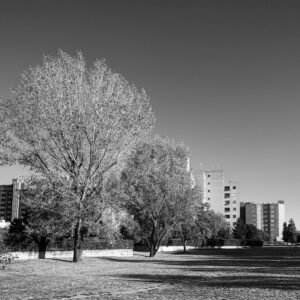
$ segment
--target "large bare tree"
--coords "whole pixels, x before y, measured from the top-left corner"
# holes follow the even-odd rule
[[[11,99],[2,99],[0,103],[1,148],[0,157],[2,164],[9,163],[22,165],[28,167],[35,173],[48,180],[51,185],[57,187],[56,192],[62,195],[65,200],[69,202],[69,215],[74,227],[74,262],[80,260],[82,247],[79,235],[82,225],[89,216],[97,196],[99,200],[103,184],[110,172],[118,167],[129,148],[138,140],[152,129],[155,119],[147,96],[144,90],[139,91],[134,85],[130,84],[120,75],[112,72],[107,66],[103,60],[98,60],[88,69],[81,52],[75,58],[60,50],[58,56],[54,57],[44,56],[41,65],[30,68],[22,74],[20,84],[13,90]]]

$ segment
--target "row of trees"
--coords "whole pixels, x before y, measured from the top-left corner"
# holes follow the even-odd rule
[[[156,137],[154,139],[139,142],[126,159],[122,170],[117,177],[115,173],[106,181],[105,192],[105,201],[100,202],[107,205],[96,211],[96,206],[93,213],[102,214],[97,222],[86,223],[81,229],[79,238],[82,243],[85,235],[95,235],[110,239],[116,238],[121,233],[126,237],[133,238],[138,242],[143,240],[147,243],[151,256],[155,255],[163,239],[169,237],[180,238],[185,250],[188,239],[199,243],[204,237],[225,237],[229,235],[229,228],[222,215],[210,211],[200,202],[198,186],[192,187],[190,172],[186,168],[188,150],[184,145],[175,143],[167,139]],[[71,210],[66,201],[59,197],[53,197],[53,191],[48,187],[48,182],[31,178],[27,183],[28,188],[23,193],[27,212],[22,219],[13,221],[6,239],[7,243],[12,247],[32,245],[32,241],[37,245],[40,253],[40,258],[44,257],[48,243],[52,240],[71,237],[69,220],[66,216]],[[110,211],[119,222],[108,222],[106,211]]]
[[[21,197],[27,210],[27,217],[22,220],[27,235],[38,244],[40,251],[44,252],[50,240],[70,235],[73,239],[73,262],[81,260],[83,239],[86,235],[98,233],[99,229],[105,227],[105,214],[109,211],[116,213],[120,211],[127,215],[127,228],[134,228],[135,235],[146,241],[150,251],[150,256],[154,256],[163,238],[176,226],[184,241],[201,227],[197,225],[190,226],[191,219],[196,225],[203,215],[203,208],[196,207],[197,189],[191,189],[191,175],[187,169],[188,148],[167,139],[149,136],[156,120],[148,98],[144,90],[139,90],[120,75],[112,72],[102,60],[98,60],[88,69],[81,52],[75,58],[60,50],[57,57],[45,56],[40,66],[30,68],[21,75],[21,81],[12,92],[12,98],[0,100],[0,164],[17,164],[27,167],[31,172],[25,183],[26,189]],[[107,228],[115,227],[111,224]]]
[[[232,232],[232,236],[237,239],[239,239],[243,241],[248,240],[254,240],[269,241],[270,238],[268,234],[262,230],[258,229],[255,225],[251,224],[245,224],[242,219],[238,219],[237,223],[234,226]]]

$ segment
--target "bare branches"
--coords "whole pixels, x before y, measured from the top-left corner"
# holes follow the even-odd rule
[[[139,92],[135,86],[128,83],[120,74],[115,74],[108,68],[103,60],[97,60],[89,71],[80,52],[75,58],[60,50],[57,57],[45,56],[40,66],[30,68],[21,75],[21,81],[13,91],[12,99],[3,100],[0,109],[0,127],[10,129],[0,131],[4,134],[0,141],[1,153],[14,153],[11,157],[3,155],[3,159],[29,167],[32,171],[53,183],[59,183],[57,193],[63,195],[60,201],[65,201],[73,212],[74,220],[78,217],[86,215],[84,209],[91,204],[101,191],[103,181],[120,162],[120,160],[138,140],[150,132],[154,124],[155,119],[147,96],[144,91]]]

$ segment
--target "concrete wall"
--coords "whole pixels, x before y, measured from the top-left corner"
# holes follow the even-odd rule
[[[174,252],[183,251],[183,246],[160,246],[158,250],[158,252]],[[193,246],[186,246],[186,248],[187,250],[194,249],[196,248]]]
[[[131,249],[105,249],[101,250],[83,250],[83,257],[100,257],[119,256],[133,256],[133,250]],[[46,254],[46,259],[53,258],[72,258],[73,256],[73,251],[47,251]],[[17,258],[22,260],[33,259],[38,259],[38,253],[36,252],[12,252],[12,255]]]

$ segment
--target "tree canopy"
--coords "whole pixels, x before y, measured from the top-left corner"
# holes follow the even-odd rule
[[[112,72],[107,66],[103,60],[96,60],[92,67],[88,68],[81,53],[74,57],[60,50],[57,57],[44,56],[41,66],[31,67],[21,75],[21,81],[12,92],[12,97],[8,99],[2,99],[0,103],[0,164],[21,164],[48,181],[52,186],[56,186],[55,192],[69,202],[71,211],[69,215],[73,224],[74,232],[74,261],[80,259],[81,246],[78,237],[82,224],[89,215],[94,199],[103,200],[100,195],[108,174],[117,168],[124,157],[134,143],[151,131],[155,120],[150,104],[149,99],[144,90],[139,91],[133,84],[129,84],[121,75]]]
[[[122,177],[123,189],[127,199],[124,203],[128,212],[132,215],[139,226],[140,230],[140,234],[147,242],[150,252],[150,256],[154,256],[158,249],[163,238],[176,222],[178,216],[181,212],[181,208],[186,198],[186,192],[191,188],[191,176],[187,169],[187,164],[188,150],[183,144],[176,144],[168,139],[164,139],[156,137],[152,140],[139,143],[136,148],[131,154],[122,173]]]

